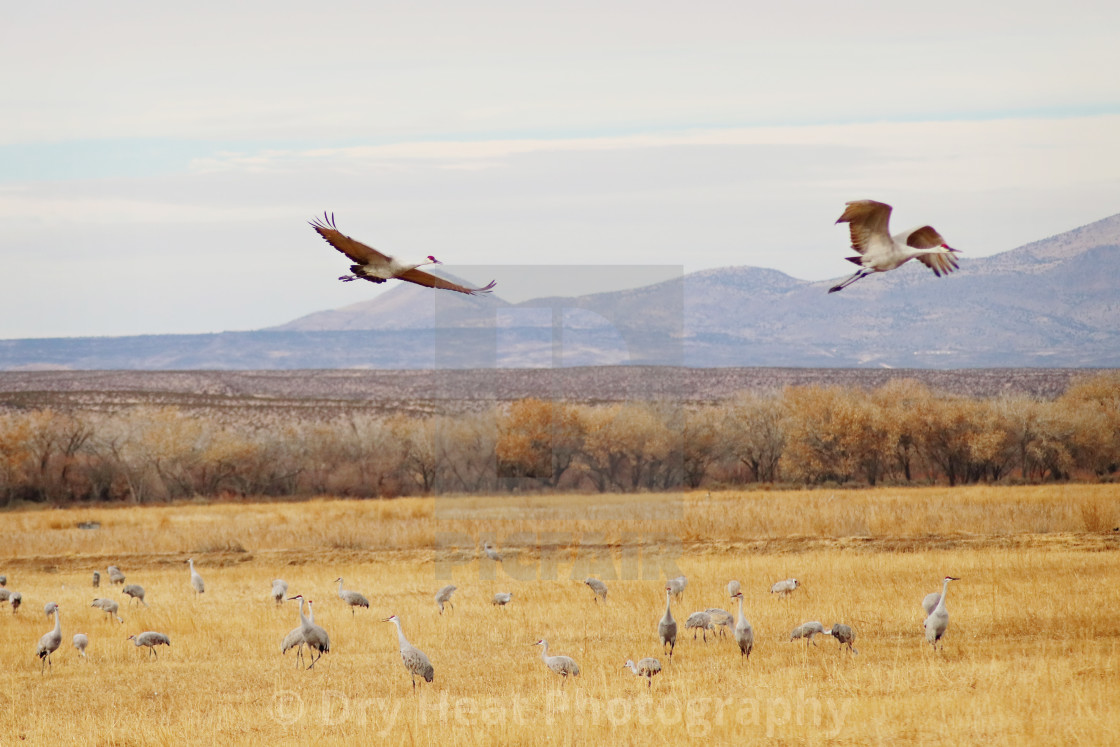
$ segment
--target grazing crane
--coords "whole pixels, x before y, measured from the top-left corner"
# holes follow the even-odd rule
[[[132,640],[136,647],[145,646],[149,648],[150,657],[153,656],[158,660],[158,654],[155,647],[159,645],[165,645],[170,646],[170,640],[168,636],[162,633],[154,631],[147,631],[136,635],[130,635],[127,640]]]
[[[383,620],[385,622],[393,622],[397,629],[400,655],[404,666],[411,676],[414,693],[417,686],[416,677],[421,676],[425,682],[432,683],[434,676],[434,669],[427,656],[408,641],[403,633],[398,615],[393,615]]]
[[[667,585],[671,590],[674,597],[679,598],[683,595],[688,582],[686,577],[684,575],[667,580]]]
[[[450,290],[470,295],[489,293],[497,283],[493,281],[483,288],[467,288],[416,268],[431,264],[443,264],[430,254],[422,261],[412,262],[402,261],[346,236],[337,230],[333,213],[329,216],[324,212],[323,220],[315,219],[310,224],[321,237],[355,263],[350,268],[352,275],[340,276],[340,280],[347,282],[358,279],[364,279],[374,283],[383,283],[387,280],[398,279],[432,288]]]
[[[299,612],[301,627],[303,634],[303,644],[308,646],[311,650],[316,651],[318,655],[314,657],[307,669],[311,669],[322,655],[330,651],[329,637],[323,628],[313,623],[303,612],[304,597],[300,594],[288,599],[300,601]],[[311,609],[311,601],[307,600],[308,608]]]
[[[108,566],[107,571],[109,578],[111,584],[123,584],[125,580],[125,576],[117,566]]]
[[[772,585],[770,592],[773,594],[779,594],[784,598],[789,596],[800,585],[797,579],[791,578],[779,581]]]
[[[53,630],[49,631],[41,637],[37,645],[36,654],[41,660],[41,674],[45,665],[53,667],[50,658],[51,654],[58,649],[61,643],[60,611],[58,605],[55,603],[53,610],[55,618],[55,622]]]
[[[711,617],[713,626],[718,627],[721,638],[727,631],[733,631],[735,623],[734,615],[729,612],[719,608],[709,608],[705,610]]]
[[[72,639],[72,644],[74,648],[78,650],[79,654],[84,658],[86,657],[85,649],[87,648],[89,642],[86,634],[80,633],[76,633]]]
[[[693,629],[695,641],[696,637],[696,631],[699,630],[703,632],[704,640],[706,644],[706,634],[713,626],[711,615],[703,611],[697,611],[688,616],[685,626],[686,630]]]
[[[741,654],[741,659],[748,658],[753,648],[754,638],[754,634],[752,626],[746,619],[743,610],[743,595],[741,591],[735,596],[738,601],[738,619],[734,631],[735,638],[739,646]]]
[[[547,667],[562,677],[564,682],[569,677],[580,676],[580,670],[578,665],[571,657],[560,655],[550,656],[548,652],[549,646],[547,640],[541,639],[534,645],[543,646],[541,656]]]
[[[924,624],[926,639],[936,651],[948,627],[949,617],[945,603],[948,585],[950,581],[960,580],[959,578],[946,576],[943,581],[943,588],[939,599],[935,607],[926,619]]]
[[[190,567],[190,575],[191,585],[196,593],[200,594],[204,593],[205,589],[203,580],[200,574],[194,569],[193,558],[187,560]]]
[[[99,588],[100,584],[100,574],[97,570],[92,573],[92,586],[95,588]]]
[[[108,617],[115,617],[119,623],[123,623],[123,619],[118,615],[119,607],[117,602],[113,600],[104,598],[95,598],[91,604],[91,607],[95,607],[107,613]]]
[[[13,614],[15,614],[20,607],[22,603],[22,594],[19,592],[12,592],[10,595],[9,600]]]
[[[355,613],[355,608],[360,607],[369,608],[370,604],[367,598],[359,592],[343,589],[343,579],[340,577],[335,580],[339,584],[338,593],[338,597],[351,607],[352,615]]]
[[[9,589],[0,588],[0,602],[4,602],[9,601],[12,593]]]
[[[495,562],[501,562],[503,558],[501,554],[497,551],[489,541],[484,542],[483,550],[486,556],[491,560]]]
[[[671,662],[677,636],[678,626],[671,613],[671,603],[673,592],[671,585],[666,585],[665,589],[666,593],[666,607],[664,615],[658,625],[658,633],[660,642],[663,647],[669,646],[669,661]]]
[[[872,273],[893,270],[909,260],[916,258],[932,270],[937,277],[950,273],[960,267],[954,255],[958,250],[949,247],[942,236],[929,225],[916,227],[892,237],[889,232],[889,220],[892,209],[890,205],[870,200],[859,200],[846,203],[846,209],[836,223],[849,223],[852,248],[859,255],[845,258],[861,268],[852,276],[829,289],[829,293],[836,292]]]
[[[840,644],[840,651],[846,645],[852,653],[858,654],[858,650],[854,649],[853,644],[855,637],[855,632],[850,626],[836,622],[828,633],[838,640]]]
[[[594,577],[590,577],[584,580],[584,582],[594,593],[594,599],[597,604],[600,600],[605,603],[607,599],[608,588],[604,582]]]
[[[732,580],[728,582],[726,589],[729,597],[734,599],[741,589],[741,583],[737,580]]]
[[[806,647],[811,641],[815,647],[817,643],[812,639],[815,634],[824,634],[824,628],[821,622],[815,621],[809,621],[793,629],[790,635],[790,641],[804,638],[806,642]]]
[[[634,675],[647,677],[647,685],[651,690],[652,684],[652,677],[661,673],[662,667],[658,659],[649,657],[640,660],[636,663],[628,659],[623,666],[631,671]]]
[[[438,605],[440,614],[444,613],[445,604],[454,609],[454,605],[451,601],[452,594],[458,588],[453,585],[447,585],[440,589],[435,596],[435,601]]]
[[[512,592],[499,592],[494,595],[492,599],[492,604],[498,606],[504,606],[509,604],[512,598]]]
[[[277,605],[282,605],[288,590],[288,586],[287,582],[281,579],[275,579],[272,583],[271,595]]]
[[[145,591],[143,587],[137,584],[128,584],[122,588],[122,593],[130,597],[131,597],[129,604],[130,604],[138,600],[146,607],[148,606],[145,600]]]
[[[302,623],[287,634],[281,644],[281,653],[284,654],[292,648],[297,648],[297,669],[303,660],[302,650],[305,644],[303,627]],[[308,606],[309,612],[308,621],[314,624],[314,616],[312,606],[309,602]]]

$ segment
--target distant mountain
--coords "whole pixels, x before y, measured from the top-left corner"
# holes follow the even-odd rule
[[[959,272],[939,280],[917,262],[863,281],[835,295],[825,293],[832,281],[806,282],[767,268],[735,267],[693,273],[682,278],[634,289],[566,298],[542,298],[511,305],[497,296],[469,297],[402,284],[372,300],[307,315],[280,326],[254,332],[190,335],[0,341],[0,369],[90,369],[505,368],[639,364],[691,366],[893,367],[928,369],[1023,367],[1120,367],[1120,214],[989,258],[961,259]]]

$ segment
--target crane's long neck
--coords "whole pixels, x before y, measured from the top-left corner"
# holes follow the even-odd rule
[[[541,645],[542,649],[541,655],[543,661],[547,662],[549,658],[548,651],[548,641],[542,641]]]
[[[398,639],[399,647],[403,649],[410,646],[403,632],[399,619],[394,619],[393,621],[396,626],[398,634]]]
[[[744,622],[745,618],[743,610],[743,599],[742,595],[739,595],[737,600],[738,602],[738,616],[737,625],[740,625]]]
[[[60,621],[60,610],[56,607],[54,611],[55,619],[54,633],[59,636],[61,632]]]
[[[300,598],[299,614],[301,625],[302,627],[306,628],[310,626],[311,622],[305,615],[303,611],[304,604],[306,600],[301,597]]]
[[[945,612],[946,608],[945,601],[948,587],[950,582],[947,577],[943,582],[943,589],[935,611]]]
[[[667,589],[666,594],[666,605],[665,618],[668,622],[673,620],[671,613],[671,591]]]

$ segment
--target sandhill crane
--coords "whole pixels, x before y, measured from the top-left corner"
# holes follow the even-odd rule
[[[492,599],[492,604],[498,606],[504,606],[509,604],[512,598],[512,592],[499,592],[494,595]]]
[[[706,634],[713,626],[711,615],[703,611],[697,611],[688,616],[685,626],[686,630],[692,629],[694,633],[694,641],[696,637],[696,631],[699,630],[703,632],[704,642],[706,642]]]
[[[193,558],[187,560],[190,567],[190,578],[191,586],[197,594],[202,594],[205,590],[204,582],[200,574],[195,569],[193,562]]]
[[[310,224],[323,239],[354,262],[350,269],[353,274],[339,277],[344,283],[361,278],[376,283],[383,283],[387,280],[397,279],[432,288],[450,290],[470,295],[489,293],[497,283],[493,281],[481,288],[470,288],[456,284],[416,268],[431,264],[443,264],[433,256],[429,255],[424,260],[414,262],[404,261],[385,254],[338,231],[333,216],[324,213],[323,220],[315,219]]]
[[[736,596],[738,603],[738,619],[734,631],[735,637],[741,652],[741,658],[748,658],[753,648],[754,638],[754,634],[752,626],[746,619],[743,610],[743,595],[740,591]]]
[[[597,604],[600,600],[606,602],[608,592],[608,588],[604,582],[594,577],[590,577],[584,580],[584,582],[594,593],[594,599]]]
[[[107,573],[111,584],[123,584],[125,580],[125,576],[117,566],[108,566]]]
[[[779,581],[772,585],[771,589],[771,593],[780,595],[784,598],[789,596],[800,585],[797,579],[791,578]]]
[[[719,608],[709,608],[704,611],[710,615],[713,626],[718,627],[721,638],[726,631],[733,631],[735,623],[734,615],[727,611]]]
[[[734,599],[741,589],[741,583],[737,580],[732,580],[728,582],[726,589],[729,597]]]
[[[286,635],[281,644],[281,653],[284,654],[292,648],[297,647],[297,669],[303,660],[302,650],[305,644],[302,620],[300,624]],[[309,602],[308,607],[308,621],[314,624],[314,615],[312,606]]]
[[[6,575],[0,575],[0,587],[5,587],[7,583],[7,579]]]
[[[925,635],[928,642],[936,649],[947,629],[949,621],[949,617],[945,603],[948,585],[950,581],[960,580],[959,578],[946,576],[943,581],[943,588],[939,599],[936,605],[924,622]]]
[[[145,599],[145,591],[143,587],[137,584],[128,584],[121,589],[122,593],[130,597],[130,604],[138,600],[146,607],[147,606]]]
[[[495,562],[501,562],[503,558],[501,554],[497,551],[489,541],[485,541],[483,547],[484,554],[491,560]]]
[[[569,677],[580,676],[580,670],[578,665],[571,657],[560,655],[550,656],[548,652],[549,645],[546,639],[539,639],[535,645],[543,646],[541,656],[547,667],[562,677],[564,682]]]
[[[846,203],[846,209],[836,223],[848,222],[852,247],[859,255],[845,258],[862,268],[852,276],[831,288],[828,293],[836,292],[872,273],[893,270],[909,260],[916,258],[932,270],[937,277],[950,273],[960,266],[953,255],[959,251],[949,247],[942,236],[929,225],[916,227],[892,237],[889,232],[889,220],[892,209],[890,205],[870,200],[859,200]]]
[[[281,605],[283,602],[288,590],[288,586],[287,582],[281,579],[275,579],[272,583],[271,595],[277,605]]]
[[[837,623],[827,632],[839,641],[841,651],[845,644],[852,653],[858,654],[858,650],[854,649],[855,632],[850,626],[843,624]]]
[[[303,643],[318,653],[307,668],[311,669],[322,655],[330,651],[329,637],[323,628],[313,623],[303,612],[304,597],[300,594],[288,599],[300,601],[299,614],[303,636]],[[312,601],[308,600],[307,604],[310,610]]]
[[[408,641],[403,633],[400,621],[397,615],[392,615],[383,622],[393,622],[397,627],[399,650],[403,665],[410,674],[414,691],[417,687],[416,676],[422,677],[425,682],[432,683],[434,676],[434,669],[427,656]]]
[[[339,584],[338,593],[338,597],[344,601],[351,609],[353,615],[357,607],[369,608],[370,604],[367,598],[359,592],[343,589],[343,579],[340,577],[335,580]]]
[[[20,607],[22,603],[22,594],[19,592],[12,592],[10,595],[9,600],[13,614],[15,614]]]
[[[92,586],[95,588],[99,588],[100,584],[100,574],[97,570],[92,573]]]
[[[806,642],[806,647],[811,641],[815,647],[816,642],[812,640],[814,635],[819,634],[824,634],[824,628],[821,622],[815,621],[809,621],[793,629],[790,635],[790,641],[804,638]]]
[[[117,602],[113,600],[104,598],[95,598],[91,604],[91,607],[95,607],[107,613],[108,617],[115,617],[119,623],[124,623],[118,614],[119,606]]]
[[[47,602],[44,606],[44,613],[45,617],[50,617],[57,610],[58,606],[56,602]]]
[[[434,598],[439,608],[440,615],[442,614],[445,608],[445,604],[454,609],[454,606],[451,600],[452,595],[457,588],[455,585],[446,585],[437,592]]]
[[[86,657],[85,649],[87,648],[89,642],[87,635],[80,633],[76,633],[72,639],[72,644],[74,648],[78,650],[79,653],[82,657]]]
[[[53,630],[49,631],[41,637],[37,645],[36,654],[41,660],[41,674],[45,665],[53,667],[50,658],[51,654],[58,649],[61,643],[60,609],[56,603],[53,610],[55,618],[55,622]]]
[[[652,684],[652,677],[661,673],[662,667],[659,661],[656,658],[648,657],[640,660],[636,663],[628,659],[623,666],[631,671],[634,675],[647,677],[647,685],[651,690]]]
[[[12,593],[9,589],[0,588],[0,602],[5,602],[9,601]]]
[[[165,645],[170,646],[170,641],[168,636],[162,633],[154,631],[147,631],[136,635],[130,635],[127,640],[132,640],[136,647],[145,646],[149,648],[150,657],[153,656],[158,660],[158,654],[155,647],[159,645]]]
[[[688,582],[686,577],[684,575],[667,580],[667,585],[671,590],[673,597],[680,598],[683,594]]]
[[[671,613],[671,602],[673,594],[671,586],[666,585],[665,589],[666,593],[666,605],[665,612],[658,625],[658,633],[660,642],[663,647],[669,646],[669,659],[671,664],[671,662],[677,636],[678,626]]]
[[[926,595],[922,602],[922,607],[925,613],[925,618],[929,616],[937,606],[941,598],[941,594],[938,592],[933,592]]]

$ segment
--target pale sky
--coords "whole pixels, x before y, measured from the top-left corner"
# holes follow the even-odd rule
[[[471,265],[681,265],[686,272],[738,264],[768,267],[811,281],[849,274],[847,229],[833,224],[848,199],[873,198],[895,205],[893,229],[929,222],[969,258],[986,256],[1120,213],[1120,2],[844,2],[527,2],[474,0],[468,3],[202,1],[175,6],[149,2],[5,4],[0,50],[0,338],[209,332],[254,329],[372,298],[384,290],[368,283],[339,283],[350,263],[317,237],[306,221],[328,209],[341,230],[388,253],[416,257],[433,254],[459,275],[478,282]],[[539,294],[503,281],[499,271],[497,294],[513,302]]]

